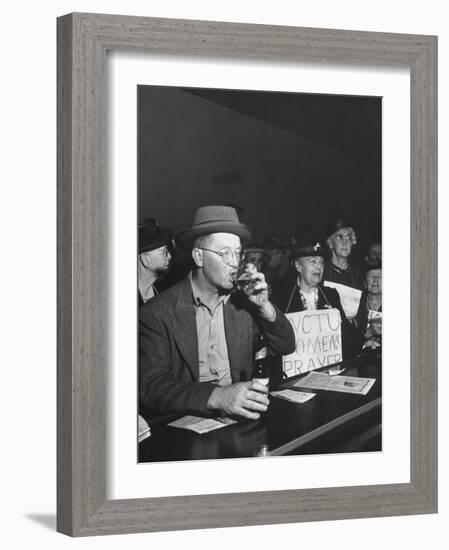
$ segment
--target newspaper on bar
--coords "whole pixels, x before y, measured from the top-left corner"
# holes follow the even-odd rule
[[[362,395],[366,395],[374,384],[377,379],[346,376],[330,376],[326,373],[311,372],[305,377],[296,381],[293,386],[303,389],[323,390]]]
[[[328,281],[324,281],[324,286],[336,289],[339,295],[342,306],[346,316],[349,320],[354,318],[357,314],[359,306],[362,293],[360,290],[341,284]]]
[[[341,319],[339,310],[333,308],[318,310],[308,310],[300,312],[289,313],[285,314],[294,329],[296,346],[294,352],[282,357],[282,369],[286,377],[290,377],[340,362],[342,358]]]

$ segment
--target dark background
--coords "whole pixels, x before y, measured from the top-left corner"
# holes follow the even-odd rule
[[[161,225],[170,227],[174,233],[189,226],[195,209],[204,204],[231,204],[237,207],[241,220],[251,228],[254,240],[262,240],[266,233],[278,233],[287,238],[299,233],[309,226],[317,230],[323,229],[330,217],[349,215],[359,238],[358,253],[371,241],[381,239],[381,98],[275,92],[138,86],[138,220],[154,216]]]

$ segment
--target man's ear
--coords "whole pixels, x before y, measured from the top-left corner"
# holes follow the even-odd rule
[[[333,250],[334,246],[333,248],[333,243],[331,238],[328,238],[326,241],[327,244],[330,250]]]
[[[149,260],[148,255],[144,252],[140,254],[139,257],[141,264],[146,268],[150,267],[149,266]]]
[[[293,263],[295,268],[298,273],[301,273],[302,269],[301,262],[300,264],[299,259],[295,259]]]
[[[197,267],[202,267],[203,265],[203,255],[202,250],[201,250],[198,248],[194,248],[192,251],[192,257],[194,262]]]

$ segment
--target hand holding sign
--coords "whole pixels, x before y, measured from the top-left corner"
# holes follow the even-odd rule
[[[362,293],[360,290],[341,284],[328,281],[324,281],[324,286],[336,289],[339,295],[343,309],[348,320],[350,320],[356,317],[358,310]]]

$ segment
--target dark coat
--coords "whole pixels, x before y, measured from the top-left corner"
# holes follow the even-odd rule
[[[359,310],[357,314],[357,321],[359,329],[361,332],[363,340],[371,339],[381,343],[381,336],[374,337],[370,336],[365,336],[368,328],[368,315],[369,309],[367,303],[368,296],[366,290],[362,295]],[[382,313],[382,306],[377,310]]]
[[[364,290],[365,284],[363,273],[354,263],[349,263],[347,270],[341,270],[328,259],[325,263],[323,280],[326,281],[342,284],[346,286],[360,290]]]
[[[165,289],[164,288],[164,287],[159,279],[153,284],[153,288],[156,296]],[[138,308],[140,308],[145,303],[140,293],[139,289],[137,290],[137,294]]]
[[[215,385],[209,382],[199,382],[199,370],[198,347],[195,312],[190,281],[189,276],[140,307],[139,340],[139,392],[141,406],[149,413],[185,412],[198,413],[208,413],[207,403]],[[239,292],[231,295],[224,307],[224,324],[231,374],[233,383],[251,379],[253,360],[253,343],[258,331],[263,331],[272,354],[290,354],[295,348],[294,333],[290,323],[278,310],[275,322],[264,321],[251,313],[249,308],[251,304],[243,301]]]

